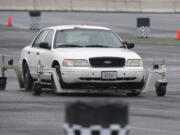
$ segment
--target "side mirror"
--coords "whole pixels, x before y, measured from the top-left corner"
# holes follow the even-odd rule
[[[48,43],[46,42],[41,42],[40,44],[39,42],[39,47],[42,48],[50,50],[50,47]]]
[[[130,49],[135,47],[134,43],[129,43],[126,41],[124,41],[123,44],[126,45],[127,48]]]

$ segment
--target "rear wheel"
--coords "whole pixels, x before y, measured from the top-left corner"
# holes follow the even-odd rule
[[[23,72],[24,70],[23,74],[24,82],[24,86],[25,90],[29,91],[32,90],[33,84],[33,80],[30,74],[29,68],[27,64],[26,63],[23,67]]]

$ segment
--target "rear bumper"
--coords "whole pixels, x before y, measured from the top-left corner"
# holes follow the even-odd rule
[[[143,78],[144,74],[144,70],[143,67],[137,67],[113,68],[96,68],[82,67],[84,68],[76,67],[63,67],[61,68],[62,78],[65,83],[99,83],[103,84],[110,83],[108,84],[117,83],[127,83],[132,82],[136,83],[137,82],[141,82]],[[117,78],[113,80],[103,80],[102,77],[102,72],[104,72],[105,71],[112,71],[117,73]]]

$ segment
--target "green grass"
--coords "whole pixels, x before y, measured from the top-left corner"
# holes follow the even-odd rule
[[[175,38],[140,38],[131,36],[127,36],[126,38],[132,40],[139,41],[144,43],[157,44],[161,44],[164,45],[162,44],[169,45],[180,45],[180,40],[178,40]]]

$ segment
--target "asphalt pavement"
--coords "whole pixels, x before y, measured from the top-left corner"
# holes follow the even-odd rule
[[[133,50],[139,53],[142,57],[144,61],[144,66],[147,68],[152,66],[153,61],[159,61],[165,59],[168,67],[167,78],[169,83],[167,89],[167,95],[164,97],[157,97],[155,93],[154,83],[159,78],[156,74],[151,82],[146,94],[139,97],[116,96],[100,95],[80,95],[56,96],[52,91],[43,91],[42,95],[39,97],[32,96],[31,92],[27,92],[19,88],[17,80],[14,71],[7,71],[8,81],[6,91],[0,91],[0,135],[49,135],[47,134],[56,135],[63,135],[64,133],[63,129],[65,105],[68,102],[80,99],[88,101],[96,100],[103,101],[112,101],[121,102],[121,101],[129,103],[130,123],[130,135],[180,135],[180,84],[180,49],[179,45],[146,44],[136,41],[136,46]],[[16,59],[15,64],[18,62],[18,57],[20,56],[20,52],[22,48],[30,43],[38,31],[34,31],[28,30],[28,13],[24,12],[0,12],[0,36],[0,55],[11,55]],[[42,17],[43,22],[43,26],[47,26],[59,24],[70,24],[71,22],[76,23],[90,23],[98,25],[109,26],[119,33],[126,35],[126,27],[129,34],[135,27],[133,22],[128,21],[139,16],[146,16],[146,14],[127,14],[128,17],[123,18],[121,22],[129,22],[129,24],[124,24],[124,26],[119,27],[120,25],[119,21],[121,17],[119,16],[126,16],[126,14],[106,13],[69,13],[61,13],[56,12],[52,16],[53,12],[45,12]],[[161,28],[166,25],[167,34],[172,36],[172,34],[178,26],[178,22],[171,23],[171,25],[164,21],[169,18],[178,19],[179,14],[171,14],[153,15],[160,22],[157,25],[157,31],[162,36]],[[6,17],[10,15],[12,15],[14,27],[9,27],[5,26],[6,22]],[[46,13],[48,19],[43,17]],[[122,28],[125,31],[121,33]],[[111,16],[111,20],[107,18]]]
[[[179,26],[180,18],[180,14],[152,14],[146,13],[142,14],[136,13],[113,13],[93,12],[42,12],[41,19],[41,28],[42,28],[54,25],[75,24],[83,24],[98,25],[108,27],[112,29],[114,31],[123,34],[129,35],[136,36],[136,32],[137,20],[138,17],[146,17],[150,18],[150,22],[151,34],[152,37],[171,38],[176,38],[178,28],[179,30],[180,28],[180,24]],[[7,25],[8,21],[8,17],[11,16],[13,25],[17,27],[28,29],[29,27],[30,21],[29,12],[27,11],[13,11],[15,12],[9,11],[1,11],[0,14],[0,24],[4,24]]]

